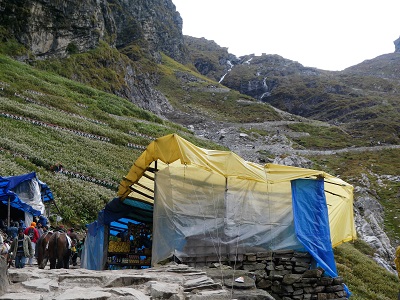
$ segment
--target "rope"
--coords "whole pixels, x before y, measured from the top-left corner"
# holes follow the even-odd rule
[[[242,196],[242,204],[239,224],[236,237],[237,237],[235,251],[235,256],[233,272],[232,279],[231,295],[231,299],[233,299],[233,291],[234,289],[233,284],[235,276],[236,266],[238,254],[240,231],[243,219],[244,209],[244,199]]]
[[[270,253],[270,261],[272,267],[273,265],[273,244],[274,240],[272,232],[272,228],[271,211],[270,190],[270,186],[268,178],[268,172],[265,171],[266,181],[267,187],[267,194],[268,212],[268,216],[270,224],[270,230],[271,242],[269,251]],[[274,268],[272,268],[270,272],[271,276],[272,275]],[[263,169],[265,170],[265,168]]]

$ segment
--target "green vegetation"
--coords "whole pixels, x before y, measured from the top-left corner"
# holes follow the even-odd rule
[[[352,294],[350,299],[359,300],[374,299],[389,300],[396,299],[399,288],[399,283],[397,277],[380,267],[371,257],[373,252],[365,242],[357,241],[354,243],[346,243],[341,245],[334,250],[339,275],[345,279],[345,282]]]
[[[178,125],[167,122],[152,114],[137,107],[125,99],[98,90],[45,71],[40,71],[29,66],[15,61],[0,54],[0,114],[0,125],[2,129],[0,140],[0,163],[3,176],[11,176],[34,171],[38,173],[39,178],[51,187],[58,205],[62,213],[63,221],[69,224],[80,226],[91,222],[97,218],[97,212],[109,201],[116,196],[116,189],[120,181],[143,150],[128,147],[128,144],[146,146],[155,138],[176,132],[191,141],[203,147],[220,149],[221,147],[206,141],[197,139],[184,128]],[[85,180],[73,176],[52,172],[52,166],[62,163],[65,170],[86,177],[95,179],[103,184]],[[14,118],[8,117],[4,113],[15,116]],[[142,137],[131,133],[142,134]]]
[[[100,90],[111,93],[122,89],[126,84],[124,78],[126,75],[126,70],[125,66],[132,65],[132,63],[127,56],[123,55],[117,50],[103,42],[96,48],[86,53],[78,54],[74,50],[73,46],[68,46],[71,48],[69,54],[75,54],[63,59],[52,59],[44,61],[35,61],[34,64],[38,68],[56,73],[67,78],[70,78],[88,85]]]
[[[17,56],[26,55],[28,52],[26,48],[15,40],[15,39],[4,27],[0,26],[0,52],[1,54]]]
[[[180,64],[165,55],[163,57],[163,63],[159,70],[162,77],[157,87],[163,94],[167,96],[172,105],[185,112],[191,111],[197,112],[201,115],[206,115],[216,120],[230,122],[260,122],[265,121],[280,120],[280,116],[268,105],[256,101],[250,97],[229,89],[201,75],[187,67]]]
[[[380,59],[374,59],[370,66],[367,61],[364,66],[352,68],[351,72],[335,73],[305,68],[297,63],[275,55],[265,55],[254,57],[249,64],[243,64],[234,67],[223,80],[223,84],[242,93],[259,98],[264,92],[263,86],[268,86],[268,96],[263,97],[262,100],[284,111],[311,119],[318,120],[335,124],[347,133],[349,137],[344,137],[344,144],[348,144],[350,138],[353,145],[359,145],[377,142],[391,144],[400,144],[399,94],[400,88],[397,78],[396,68],[400,60],[398,52],[385,57],[384,61],[379,64]],[[299,140],[300,145],[322,148],[312,137]],[[320,144],[326,142],[321,140]]]
[[[353,146],[363,146],[367,145],[367,141],[356,141],[347,133],[339,127],[335,126],[326,126],[316,125],[305,123],[296,123],[287,125],[289,129],[295,132],[300,132],[307,133],[307,135],[301,135],[292,139],[303,147],[307,149],[316,149],[320,150],[329,149],[339,149],[348,147]]]

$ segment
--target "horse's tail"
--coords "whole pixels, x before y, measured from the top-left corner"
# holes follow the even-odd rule
[[[54,257],[58,257],[58,249],[57,251],[58,245],[58,241],[60,233],[58,232],[56,232],[54,244],[54,248],[53,253],[54,251]]]

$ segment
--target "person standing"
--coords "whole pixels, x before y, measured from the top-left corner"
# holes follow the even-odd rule
[[[36,244],[36,243],[39,238],[39,233],[37,229],[36,228],[36,223],[32,221],[31,225],[24,230],[24,234],[28,236],[29,237],[32,244],[33,251],[35,252]],[[30,258],[29,256],[29,265],[32,266],[33,264],[33,254]]]
[[[10,239],[12,240],[17,236],[18,232],[18,226],[19,228],[18,222],[15,222],[11,223],[9,228],[8,229],[7,233]]]
[[[76,266],[77,264],[77,259],[78,255],[77,250],[77,245],[79,241],[79,238],[77,234],[74,230],[74,228],[70,228],[67,233],[68,235],[71,239],[71,244],[72,262],[73,266]]]
[[[25,222],[21,219],[17,222],[19,223],[19,227],[22,227],[24,231],[26,227]]]
[[[37,224],[36,228],[39,234],[39,239],[43,234],[44,232],[43,227],[41,223],[37,223]]]
[[[24,234],[23,228],[19,228],[18,230],[18,234],[14,239],[10,247],[11,255],[14,260],[15,258],[15,267],[18,268],[24,268],[27,256],[28,257],[30,258],[33,257],[33,250],[32,245],[30,239],[27,235]]]
[[[38,222],[39,225],[39,223],[43,226],[41,227],[48,226],[48,222],[47,218],[43,215],[40,215]]]

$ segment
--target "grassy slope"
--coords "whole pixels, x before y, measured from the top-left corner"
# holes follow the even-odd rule
[[[335,258],[339,275],[345,279],[345,282],[352,294],[351,300],[375,300],[373,299],[388,300],[397,299],[397,294],[399,290],[399,283],[397,277],[379,266],[375,261],[369,257],[373,254],[367,244],[358,240],[356,243],[345,243],[335,249]]]
[[[144,147],[148,145],[153,138],[176,132],[204,147],[211,148],[218,147],[195,138],[183,128],[162,120],[150,113],[138,108],[128,101],[47,72],[39,71],[33,68],[0,55],[0,112],[25,117],[21,119],[0,116],[1,133],[0,142],[1,176],[10,176],[33,171],[38,173],[40,179],[49,184],[53,191],[58,205],[63,212],[64,221],[76,225],[93,221],[97,216],[97,212],[110,200],[116,196],[116,186],[143,150],[127,147],[128,143]],[[94,179],[99,183],[90,182],[50,171],[52,166],[60,162],[66,170]],[[139,137],[132,132],[144,135]],[[100,137],[102,140],[92,137]]]

